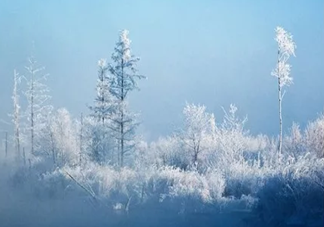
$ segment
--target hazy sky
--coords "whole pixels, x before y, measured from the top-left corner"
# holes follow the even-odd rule
[[[142,57],[138,70],[149,78],[140,82],[141,91],[130,93],[132,109],[141,113],[142,131],[149,140],[171,132],[175,125],[179,124],[182,109],[186,101],[205,104],[209,111],[216,113],[216,121],[220,122],[223,116],[221,106],[227,107],[231,103],[237,104],[242,115],[247,114],[249,119],[247,127],[254,133],[265,133],[273,135],[278,131],[277,81],[270,74],[276,63],[276,44],[274,40],[274,29],[278,24],[293,34],[297,45],[296,58],[291,59],[294,84],[288,88],[283,103],[284,128],[288,128],[292,121],[297,121],[303,126],[316,117],[323,110],[324,94],[324,2],[320,0],[307,1],[303,0],[253,1],[218,1],[212,0],[192,1],[188,0],[158,1],[150,0],[144,1],[103,1],[59,0],[46,1],[42,0],[0,0],[0,118],[7,119],[6,114],[11,108],[12,75],[15,68],[22,74],[34,40],[36,56],[39,62],[45,66],[50,76],[48,82],[55,107],[65,107],[75,116],[79,116],[80,112],[87,112],[86,104],[91,104],[95,95],[95,86],[97,75],[97,61],[101,58],[110,58],[119,31],[125,28],[129,30],[134,54]]]

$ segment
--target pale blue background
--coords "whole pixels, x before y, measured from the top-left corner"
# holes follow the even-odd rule
[[[284,128],[288,128],[294,120],[305,126],[309,120],[315,119],[323,109],[324,95],[324,2],[320,0],[234,1],[182,1],[178,0],[170,1],[153,0],[141,1],[95,1],[59,0],[53,1],[36,0],[29,1],[0,0],[0,118],[7,120],[6,113],[11,110],[12,71],[15,67],[23,74],[23,67],[35,41],[36,55],[40,63],[46,66],[50,76],[48,83],[50,87],[55,107],[67,107],[75,116],[79,116],[80,112],[87,112],[86,104],[90,104],[94,98],[98,58],[110,58],[119,30],[126,28],[130,30],[130,37],[133,42],[133,53],[141,57],[140,70],[149,79],[140,82],[141,92],[132,92],[130,101],[133,110],[140,111],[143,124],[140,130],[149,140],[170,133],[178,124],[185,101],[204,104],[215,113],[218,123],[222,117],[221,106],[227,106],[231,103],[236,103],[242,114],[248,114],[249,119],[248,126],[252,133],[263,133],[274,135],[278,132],[277,105],[277,81],[270,74],[276,63],[276,44],[274,40],[274,28],[279,24],[293,34],[298,47],[296,51],[297,58],[291,59],[294,84],[288,88],[283,104]],[[6,128],[1,123],[0,128]]]

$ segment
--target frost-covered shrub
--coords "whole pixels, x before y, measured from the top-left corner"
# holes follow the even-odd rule
[[[196,198],[200,199],[205,202],[210,202],[215,201],[220,198],[223,192],[225,186],[225,182],[221,174],[214,172],[210,172],[205,175],[200,174],[196,171],[184,171],[178,168],[167,167],[160,170],[160,175],[159,173],[160,180],[166,180],[168,187],[168,191],[167,196],[175,197],[190,198]]]
[[[296,160],[299,156],[304,154],[305,152],[304,136],[300,129],[299,125],[295,123],[294,122],[290,130],[290,135],[288,135],[284,138],[283,143],[284,141],[283,146],[284,154],[292,157]]]
[[[214,115],[206,112],[206,107],[202,105],[188,104],[188,102],[183,110],[183,129],[181,129],[177,136],[181,144],[184,154],[187,158],[189,166],[197,168],[201,166],[203,161],[202,157],[206,151],[213,141],[213,135],[216,129],[216,127]]]
[[[296,216],[303,220],[301,222],[306,222],[308,218],[320,218],[323,214],[323,203],[324,195],[322,189],[308,178],[290,179],[286,179],[280,175],[269,179],[263,188],[258,194],[259,202],[256,212],[260,215],[264,222],[269,222],[272,226],[279,222],[285,223],[290,217]],[[274,220],[277,223],[273,223]]]
[[[261,168],[257,163],[255,165],[251,165],[245,161],[240,163],[234,163],[230,166],[226,172],[226,185],[225,190],[223,196],[228,197],[241,198],[244,194],[245,196],[249,195],[254,196],[257,192],[263,185],[266,178],[272,173],[271,169],[265,167]]]
[[[56,112],[51,123],[51,127],[50,128],[51,132],[52,148],[52,152],[50,156],[53,160],[54,164],[63,166],[67,163],[74,164],[78,163],[79,159],[79,153],[78,155],[79,148],[77,142],[78,134],[76,130],[76,126],[67,110],[63,108],[56,111]]]
[[[78,166],[74,167],[67,167],[62,169],[62,173],[65,174],[66,178],[74,181],[85,194],[94,198],[104,201],[104,203],[113,204],[120,203],[124,204],[124,209],[128,208],[129,201],[143,202],[149,196],[152,191],[150,185],[150,183],[154,177],[155,172],[154,168],[150,169],[152,171],[143,172],[143,170],[137,171],[134,169],[125,167],[120,169],[116,169],[110,166],[103,166],[90,162],[82,168]]]
[[[317,220],[323,218],[324,206],[323,202],[324,198],[324,192],[322,186],[317,181],[317,175],[320,171],[320,178],[324,178],[324,160],[316,158],[314,155],[307,154],[295,162],[285,166],[274,175],[265,180],[265,184],[257,194],[259,202],[256,212],[259,214],[263,222],[269,223],[269,226],[272,226],[290,222],[288,221],[297,216],[301,224],[305,224],[308,220],[314,219]]]
[[[218,171],[214,170],[210,170],[212,171],[208,171],[205,175],[205,177],[208,183],[209,192],[210,196],[213,200],[216,200],[221,198],[224,191],[226,182],[224,178],[223,174]]]
[[[305,143],[309,152],[315,152],[319,158],[323,158],[324,156],[324,114],[321,114],[321,116],[313,122],[309,123],[305,131]]]
[[[190,157],[187,156],[178,138],[174,136],[170,136],[172,137],[160,138],[155,142],[151,143],[149,148],[150,152],[155,154],[155,158],[152,161],[152,163],[156,163],[156,165],[160,167],[165,166],[171,166],[178,167],[182,169],[184,169],[189,165],[190,161]]]
[[[13,186],[13,190],[15,190],[20,193],[40,199],[63,199],[69,191],[67,189],[71,186],[70,181],[65,178],[61,173],[59,168],[53,170],[45,171],[45,169],[42,169],[42,172],[39,172],[41,168],[38,166],[33,166],[30,168],[21,168],[17,169],[14,175],[10,178],[11,186]]]
[[[120,187],[121,191],[125,192],[124,188],[121,188],[122,184],[120,182],[127,183],[125,180],[131,180],[126,177],[125,170],[118,171],[117,171],[109,166],[101,166],[92,162],[87,164],[85,167],[78,167],[80,166],[72,167],[66,167],[62,169],[62,172],[68,179],[73,177],[72,181],[73,180],[83,186],[87,187],[92,194],[98,196],[108,196]],[[129,178],[133,176],[132,172],[126,170],[129,174]]]
[[[95,201],[117,213],[152,206],[157,211],[167,210],[171,216],[177,214],[188,215],[201,212],[211,212],[211,214],[224,210],[254,211],[260,218],[258,222],[267,223],[271,226],[288,222],[296,216],[301,216],[305,221],[312,217],[317,220],[321,218],[324,183],[324,159],[320,158],[322,117],[309,125],[303,133],[295,123],[283,142],[283,152],[278,156],[278,141],[263,135],[253,136],[243,129],[245,121],[236,117],[236,107],[231,104],[229,113],[225,113],[225,120],[217,128],[212,116],[202,122],[209,124],[208,129],[195,118],[195,114],[190,115],[190,123],[180,138],[178,134],[170,137],[162,138],[149,144],[138,138],[134,141],[133,152],[124,157],[128,167],[120,168],[114,164],[115,151],[111,150],[112,154],[97,160],[92,157],[97,145],[90,123],[85,120],[83,124],[84,129],[82,139],[77,136],[81,125],[74,124],[66,111],[62,110],[58,115],[62,118],[54,123],[53,146],[55,158],[50,155],[28,157],[31,160],[12,177],[12,182],[16,189],[23,190],[38,198],[68,198],[72,197],[88,201]],[[188,150],[192,144],[196,145],[196,139],[200,139],[199,150]],[[195,152],[198,156],[194,164],[192,157]]]
[[[62,199],[70,192],[69,189],[71,186],[70,182],[62,175],[59,169],[57,169],[52,172],[46,172],[40,175],[37,179],[36,186],[34,187],[38,190],[37,191],[38,196],[45,198],[49,198]]]
[[[251,138],[248,133],[249,132],[244,129],[244,125],[247,118],[241,119],[236,116],[237,108],[236,106],[231,104],[228,112],[224,110],[224,119],[220,126],[215,129],[214,134],[214,138],[213,142],[208,145],[212,146],[207,149],[208,150],[205,160],[204,158],[205,164],[204,162],[205,167],[214,169],[217,168],[224,170],[224,171],[231,166],[231,164],[244,161],[244,153],[248,151],[253,151],[256,147],[255,148],[251,146]]]

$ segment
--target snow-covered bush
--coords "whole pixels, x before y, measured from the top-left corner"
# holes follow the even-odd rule
[[[154,159],[153,163],[154,162],[159,166],[171,166],[178,167],[184,169],[189,165],[190,161],[189,157],[185,154],[185,150],[183,149],[182,148],[181,143],[180,143],[178,138],[174,136],[169,136],[171,137],[160,138],[156,141],[151,143],[149,148],[151,153],[153,153],[155,158]]]
[[[200,199],[205,202],[211,202],[221,198],[225,186],[225,182],[221,174],[214,172],[210,172],[204,176],[196,171],[185,171],[178,168],[167,167],[160,170],[159,176],[161,180],[166,180],[168,187],[168,196],[174,197],[191,198],[196,198]]]
[[[72,119],[72,118],[67,110],[63,108],[56,111],[51,122],[50,128],[51,148],[51,153],[48,155],[51,157],[54,164],[59,166],[63,166],[66,164],[77,164],[79,161],[79,156],[78,135],[77,128],[75,124]]]
[[[215,164],[224,168],[228,167],[232,164],[230,163],[241,162],[244,160],[244,152],[250,150],[248,146],[248,142],[250,138],[248,136],[248,131],[244,130],[244,125],[246,121],[246,118],[242,119],[236,116],[237,108],[236,106],[231,104],[228,112],[224,110],[224,119],[220,126],[216,129],[215,134],[215,138],[214,149],[209,149],[214,152],[210,154],[214,157],[209,157],[215,160]]]
[[[294,122],[290,130],[290,135],[288,135],[283,139],[284,145],[283,143],[284,154],[292,157],[296,160],[299,156],[303,155],[304,152],[305,154],[305,148],[304,141],[305,139],[303,134],[300,129],[299,125],[295,123]]]
[[[281,224],[288,224],[292,219],[296,218],[299,220],[299,224],[305,224],[312,219],[317,220],[323,218],[324,206],[323,204],[324,194],[323,188],[318,181],[318,173],[321,173],[319,178],[324,178],[324,160],[316,158],[314,155],[308,153],[293,163],[291,163],[278,170],[274,175],[265,180],[265,184],[259,191],[257,195],[259,202],[256,212],[259,214],[262,221],[270,226]]]
[[[324,156],[324,114],[322,114],[313,122],[309,123],[305,131],[305,139],[306,139],[305,143],[309,152],[315,152],[319,158],[323,158]]]
[[[203,162],[202,158],[213,141],[216,128],[214,115],[206,112],[206,107],[201,105],[189,104],[187,103],[183,111],[184,119],[183,128],[178,135],[178,138],[181,142],[182,147],[188,159],[190,166],[197,168],[199,168]]]

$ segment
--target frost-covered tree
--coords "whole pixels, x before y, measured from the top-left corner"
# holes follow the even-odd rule
[[[278,89],[279,111],[279,142],[278,153],[281,154],[282,150],[282,140],[283,136],[282,125],[282,100],[284,96],[284,93],[282,93],[282,89],[285,85],[288,86],[292,83],[293,79],[290,75],[291,65],[287,63],[291,55],[295,56],[295,50],[296,46],[292,38],[292,35],[286,31],[282,27],[278,27],[274,30],[276,31],[276,35],[275,39],[278,45],[278,56],[276,68],[272,71],[271,75],[276,77],[278,80]]]
[[[46,84],[44,83],[49,75],[42,72],[46,69],[43,67],[39,67],[35,58],[32,56],[28,58],[28,64],[26,67],[27,73],[25,78],[27,82],[27,88],[25,92],[25,97],[26,95],[28,105],[27,107],[26,116],[28,124],[25,129],[29,130],[30,148],[31,155],[35,155],[35,151],[40,147],[41,140],[44,136],[48,134],[48,130],[46,128],[48,125],[48,120],[52,110],[52,106],[47,103],[50,99],[49,90]]]
[[[13,108],[12,121],[14,125],[14,141],[17,160],[18,164],[20,164],[21,153],[20,150],[20,106],[19,102],[18,85],[20,82],[20,77],[16,70],[14,70],[14,82],[12,99],[13,101]]]
[[[97,146],[96,140],[94,137],[96,130],[97,132],[96,128],[98,125],[97,119],[95,119],[91,116],[83,116],[83,114],[81,114],[80,119],[75,121],[76,128],[77,133],[78,131],[79,160],[79,164],[84,165],[89,159],[89,158],[98,163],[100,161],[95,157],[99,157],[97,151]],[[99,125],[101,125],[100,122]]]
[[[233,162],[243,162],[243,152],[246,150],[247,144],[248,131],[244,130],[244,126],[247,120],[247,117],[243,118],[243,119],[237,116],[237,112],[238,108],[234,104],[230,104],[229,110],[227,112],[223,107],[224,114],[224,118],[222,123],[216,132],[217,136],[216,138],[217,144],[217,148],[218,152],[215,158],[225,166]]]
[[[107,64],[105,59],[100,59],[98,63],[99,70],[98,71],[98,78],[96,87],[97,93],[94,106],[89,107],[92,112],[92,116],[104,125],[108,118],[109,118],[109,114],[111,114],[114,110],[114,102],[113,97],[110,92],[111,79],[110,79],[108,74],[107,73],[108,67],[107,69]]]
[[[204,149],[206,149],[206,144],[205,144],[207,140],[214,131],[215,129],[215,119],[213,114],[206,113],[206,107],[202,105],[186,104],[186,105],[183,111],[184,119],[184,128],[181,133],[180,137],[183,142],[185,147],[189,150],[192,162],[191,164],[197,167],[198,163],[200,157],[199,156]]]
[[[136,65],[139,60],[139,58],[131,54],[130,46],[131,42],[128,36],[129,32],[126,30],[122,30],[119,36],[119,39],[114,49],[114,53],[112,55],[112,59],[113,63],[109,65],[109,70],[111,74],[112,78],[111,93],[115,97],[116,101],[116,110],[115,115],[112,120],[113,127],[115,132],[115,137],[117,141],[119,153],[118,158],[118,163],[121,168],[124,164],[124,154],[131,150],[132,144],[134,137],[134,130],[137,124],[136,123],[133,115],[128,110],[128,106],[126,100],[130,91],[138,88],[136,82],[137,80],[145,77],[139,74]]]
[[[109,152],[112,152],[111,140],[108,138],[111,137],[111,121],[113,116],[116,111],[115,98],[111,93],[111,86],[112,80],[108,73],[108,68],[107,63],[105,59],[101,59],[98,63],[99,70],[98,71],[98,78],[96,87],[97,93],[94,105],[89,107],[91,111],[91,116],[93,117],[94,121],[92,125],[92,134],[93,144],[97,144],[92,147],[91,157],[98,163],[102,163],[106,161]],[[109,160],[110,162],[113,160]]]
[[[53,162],[58,165],[61,166],[67,163],[74,164],[79,163],[79,156],[78,135],[77,128],[71,117],[69,113],[66,109],[62,108],[62,109],[57,110],[53,117],[50,128],[51,132],[52,144],[53,142],[52,150],[52,154]]]

